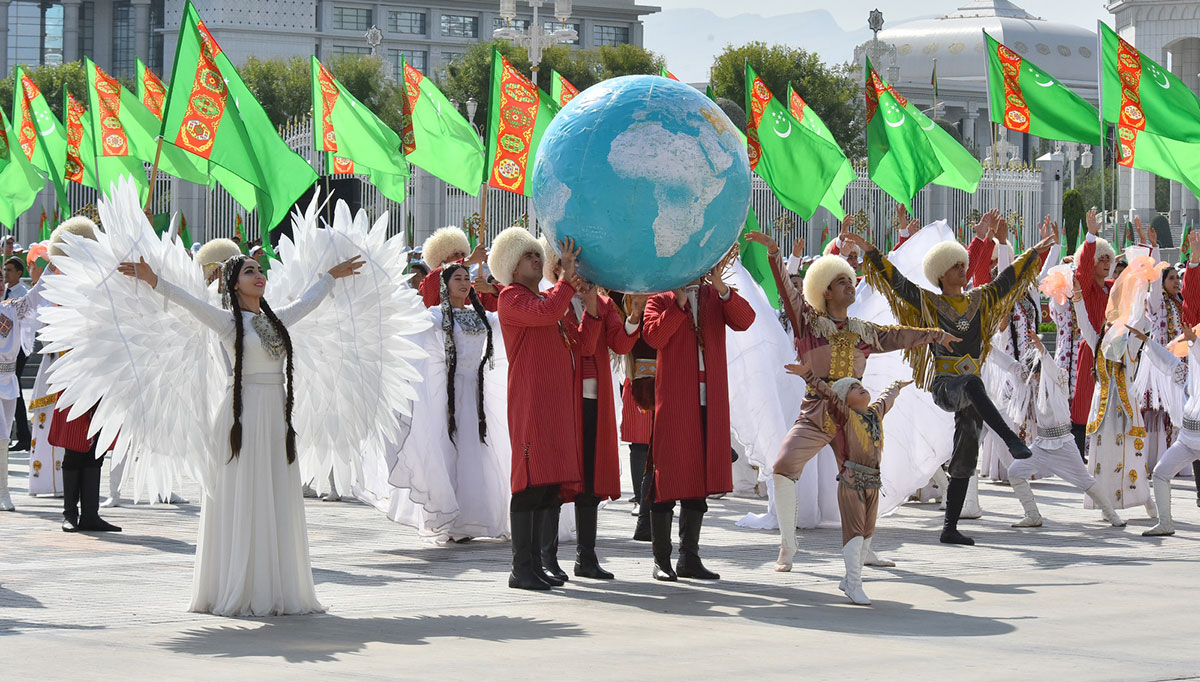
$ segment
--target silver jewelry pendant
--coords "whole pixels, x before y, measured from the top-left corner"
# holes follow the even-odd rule
[[[252,325],[262,344],[266,352],[273,358],[278,359],[284,356],[285,350],[283,339],[267,316],[263,314],[257,314],[252,317]]]

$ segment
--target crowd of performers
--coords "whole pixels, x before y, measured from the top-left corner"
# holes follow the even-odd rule
[[[959,521],[978,516],[977,477],[1008,482],[1025,514],[1013,527],[1039,527],[1044,522],[1028,481],[1055,475],[1076,486],[1108,525],[1124,526],[1119,510],[1142,509],[1158,522],[1145,535],[1173,535],[1170,480],[1200,458],[1200,353],[1193,328],[1200,320],[1200,242],[1191,234],[1191,262],[1177,269],[1161,262],[1153,229],[1120,255],[1098,233],[1094,212],[1078,250],[1064,256],[1056,225],[1043,221],[1041,242],[1015,254],[1006,223],[994,212],[983,215],[966,247],[950,237],[925,240],[918,255],[910,245],[925,229],[900,212],[900,243],[887,255],[855,232],[845,231],[815,260],[804,259],[801,239],[787,258],[772,236],[748,235],[768,252],[783,314],[762,314],[762,292],[729,256],[686,287],[649,296],[599,290],[577,272],[579,249],[568,239],[554,246],[519,226],[506,229],[484,250],[457,227],[442,228],[425,242],[412,284],[429,324],[416,338],[416,396],[398,439],[349,486],[300,476],[293,411],[293,327],[331,294],[335,279],[356,276],[364,262],[356,257],[336,264],[287,305],[267,305],[264,267],[227,240],[214,240],[193,254],[220,305],[159,276],[145,260],[120,263],[118,271],[151,287],[215,334],[230,382],[216,411],[211,485],[205,489],[192,609],[228,616],[320,612],[309,563],[301,490],[327,488],[326,500],[354,494],[436,544],[487,537],[511,540],[510,588],[548,590],[575,578],[608,580],[597,530],[599,506],[621,497],[620,441],[629,444],[628,474],[637,504],[633,538],[651,543],[654,580],[719,579],[701,560],[701,536],[709,499],[733,491],[733,462],[755,437],[730,406],[745,389],[730,383],[731,368],[746,352],[742,336],[785,337],[788,357],[771,368],[781,382],[803,380],[801,393],[766,391],[792,425],[754,458],[769,489],[780,545],[775,571],[792,570],[804,470],[829,448],[837,471],[809,488],[837,500],[846,575],[839,588],[856,604],[870,604],[862,583],[863,566],[893,566],[871,550],[888,476],[919,460],[919,482],[901,491],[904,500],[927,480],[946,509],[940,542],[972,546]],[[56,407],[45,376],[60,355],[45,353],[30,404],[35,455],[62,465],[63,531],[120,531],[99,517],[100,477],[107,444],[88,425],[97,407],[80,416]],[[10,289],[0,311],[0,407],[11,424],[16,396],[15,362],[36,328],[57,318],[43,287],[66,252],[96,238],[100,227],[78,216],[61,224],[48,243],[30,251],[31,290]],[[885,416],[906,406],[954,431],[945,453],[891,454],[884,435],[911,444],[901,432],[922,427]],[[1041,343],[1041,294],[1047,295],[1058,333],[1052,354]],[[146,488],[157,501],[176,502],[177,472]],[[865,294],[887,303],[875,320],[850,315]],[[902,356],[872,392],[865,375],[897,350]],[[559,541],[575,535],[575,558],[570,576],[559,562]],[[109,503],[117,505],[125,472],[113,469]],[[0,493],[0,508],[11,510],[4,457]],[[672,543],[678,507],[678,546]]]

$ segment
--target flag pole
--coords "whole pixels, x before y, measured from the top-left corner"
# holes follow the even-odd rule
[[[147,199],[145,204],[144,211],[148,213],[151,211],[151,204],[154,196],[156,180],[163,143],[163,136],[158,137],[156,152],[150,175],[150,179]]]
[[[488,186],[485,184],[482,191],[480,215],[480,220],[478,226],[479,233],[478,235],[477,244],[485,245],[487,230],[487,219],[486,212],[487,208]]]
[[[1106,135],[1106,129],[1104,121],[1103,98],[1104,85],[1103,78],[1103,68],[1105,55],[1103,49],[1104,45],[1102,27],[1102,22],[1097,20],[1097,53],[1099,57],[1097,62],[1098,70],[1098,91],[1097,95],[1098,101],[1098,121],[1101,135],[1099,149],[1100,149],[1099,170],[1101,177],[1101,220],[1103,221],[1107,196],[1105,187],[1106,175],[1104,158]]]
[[[989,125],[991,136],[993,164],[992,170],[993,182],[993,201],[995,204],[994,208],[999,209],[998,172],[998,157],[996,145],[996,127],[991,94],[991,70],[990,65],[985,71],[986,86],[988,90],[988,99]],[[984,44],[987,45],[989,36],[985,30],[981,30],[984,40]],[[936,72],[936,59],[935,61],[935,74]],[[935,102],[935,115],[936,113],[936,100]]]

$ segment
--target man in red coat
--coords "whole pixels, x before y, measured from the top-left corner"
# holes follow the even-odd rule
[[[567,319],[571,325],[588,316],[597,317],[599,335],[590,353],[580,345],[573,348],[575,365],[581,375],[580,392],[582,409],[581,448],[582,491],[574,498],[577,535],[577,554],[574,570],[575,576],[597,579],[612,579],[614,575],[600,566],[595,550],[598,519],[598,505],[602,499],[620,499],[620,471],[612,377],[608,350],[620,355],[629,353],[637,338],[643,310],[636,308],[626,320],[608,297],[598,295],[596,287],[586,287],[573,297]],[[542,567],[560,579],[566,578],[557,561],[558,514],[547,514],[542,529]],[[559,259],[543,235],[539,242],[546,253],[544,276],[549,282],[560,282],[565,274]]]
[[[732,491],[729,402],[725,327],[742,332],[752,324],[756,315],[749,303],[723,282],[724,259],[705,277],[683,288],[653,296],[646,305],[642,335],[648,344],[658,350],[653,444],[654,494],[651,510],[651,532],[655,564],[653,572],[654,579],[673,581],[679,576],[714,580],[720,576],[706,569],[699,558],[699,537],[708,495]],[[676,500],[680,501],[680,557],[674,571],[670,566],[672,517]]]
[[[513,560],[508,586],[523,589],[544,590],[563,582],[541,570],[541,522],[544,514],[557,514],[561,497],[571,498],[583,489],[581,437],[582,419],[580,398],[582,378],[573,361],[576,347],[591,355],[599,329],[597,318],[586,313],[579,323],[567,323],[572,298],[581,282],[574,272],[578,251],[568,239],[562,246],[564,279],[543,294],[538,292],[545,257],[537,240],[523,227],[510,227],[494,240],[488,263],[493,274],[504,287],[499,296],[498,314],[509,363],[508,388],[508,419],[512,451],[510,512]]]
[[[420,283],[418,290],[426,307],[433,307],[440,304],[440,287],[442,267],[448,263],[460,262],[468,268],[474,265],[483,263],[486,255],[483,246],[479,245],[468,255],[470,248],[466,233],[458,226],[447,226],[438,229],[425,240],[422,249],[422,259],[431,270]],[[480,273],[473,285],[485,309],[490,312],[496,312],[498,303],[497,293],[494,287]]]
[[[1108,277],[1115,257],[1114,249],[1106,240],[1096,237],[1100,227],[1093,209],[1086,213],[1087,236],[1076,258],[1075,278],[1080,288],[1088,318],[1093,328],[1099,330],[1103,329],[1107,304],[1112,282]],[[1072,431],[1081,456],[1085,456],[1086,437],[1085,430],[1089,416],[1095,384],[1093,373],[1095,356],[1086,344],[1079,344],[1076,384],[1071,406]]]

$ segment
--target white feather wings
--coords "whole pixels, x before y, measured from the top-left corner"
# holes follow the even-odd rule
[[[48,276],[44,296],[59,306],[43,310],[45,352],[69,351],[56,363],[50,379],[53,390],[62,390],[59,406],[70,406],[72,416],[83,414],[99,402],[91,424],[103,444],[116,440],[118,457],[132,444],[140,456],[169,457],[182,464],[206,487],[207,472],[228,446],[213,433],[214,413],[227,388],[228,374],[215,334],[179,305],[163,306],[163,298],[143,283],[116,273],[118,263],[143,258],[163,278],[197,299],[209,299],[200,271],[180,245],[156,236],[143,215],[134,185],[122,181],[99,206],[104,231],[93,241],[66,235],[65,257],[54,258],[60,274]],[[293,413],[303,478],[334,476],[340,490],[348,490],[359,476],[361,457],[381,456],[387,439],[399,437],[398,414],[411,414],[412,383],[421,380],[411,361],[424,357],[424,351],[408,337],[430,327],[429,315],[403,276],[407,252],[399,239],[386,237],[386,214],[371,227],[364,212],[354,215],[339,201],[332,226],[318,227],[316,197],[303,214],[293,213],[293,238],[280,240],[279,259],[270,270],[267,299],[277,309],[299,298],[318,277],[339,262],[360,254],[366,263],[358,275],[336,280],[333,292],[310,314],[288,329],[294,352],[295,407]]]

